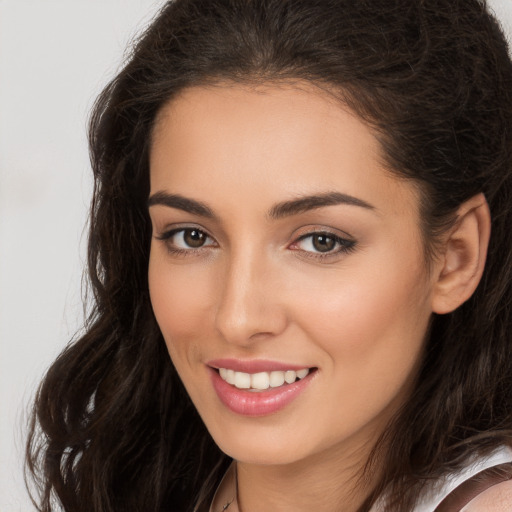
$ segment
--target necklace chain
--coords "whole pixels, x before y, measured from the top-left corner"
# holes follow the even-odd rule
[[[238,491],[238,476],[237,465],[235,461],[235,469],[234,467],[235,473],[235,492],[233,498],[231,498],[231,500],[224,504],[222,508],[222,512],[226,511],[233,503],[237,503]]]

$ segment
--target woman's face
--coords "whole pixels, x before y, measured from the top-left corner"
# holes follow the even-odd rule
[[[426,271],[420,231],[417,194],[412,184],[395,178],[383,168],[378,143],[368,127],[324,93],[306,83],[300,88],[286,85],[253,87],[237,85],[187,89],[164,108],[156,126],[150,157],[152,240],[149,267],[149,282],[152,305],[173,362],[191,398],[220,449],[240,461],[275,464],[299,462],[322,453],[349,455],[370,446],[407,394],[416,371],[431,313],[432,280]]]

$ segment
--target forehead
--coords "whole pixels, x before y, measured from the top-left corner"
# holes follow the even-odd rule
[[[254,86],[226,84],[216,86],[188,88],[162,108],[155,126],[150,154],[151,193],[171,188],[173,193],[194,194],[219,200],[224,204],[235,199],[253,199],[257,196],[260,204],[280,201],[285,196],[303,195],[334,190],[361,198],[379,208],[385,205],[397,209],[417,209],[418,200],[415,187],[391,174],[385,167],[380,146],[371,129],[331,95],[310,83]]]

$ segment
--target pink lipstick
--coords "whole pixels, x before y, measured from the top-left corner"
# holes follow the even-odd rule
[[[282,409],[298,397],[309,385],[316,373],[316,368],[279,363],[274,361],[258,360],[247,361],[231,359],[217,359],[207,363],[209,368],[213,386],[221,402],[233,412],[247,416],[261,416],[274,413]]]

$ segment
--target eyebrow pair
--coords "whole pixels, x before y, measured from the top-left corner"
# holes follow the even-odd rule
[[[322,207],[342,204],[361,207],[368,210],[375,210],[375,207],[362,200],[352,196],[338,192],[328,192],[322,194],[306,196],[291,200],[278,203],[271,208],[268,213],[268,217],[273,220],[302,213],[314,209]],[[161,205],[182,210],[189,213],[211,219],[215,219],[215,214],[206,204],[183,196],[178,194],[170,194],[166,192],[159,191],[149,197],[148,202],[148,208],[157,205]]]

